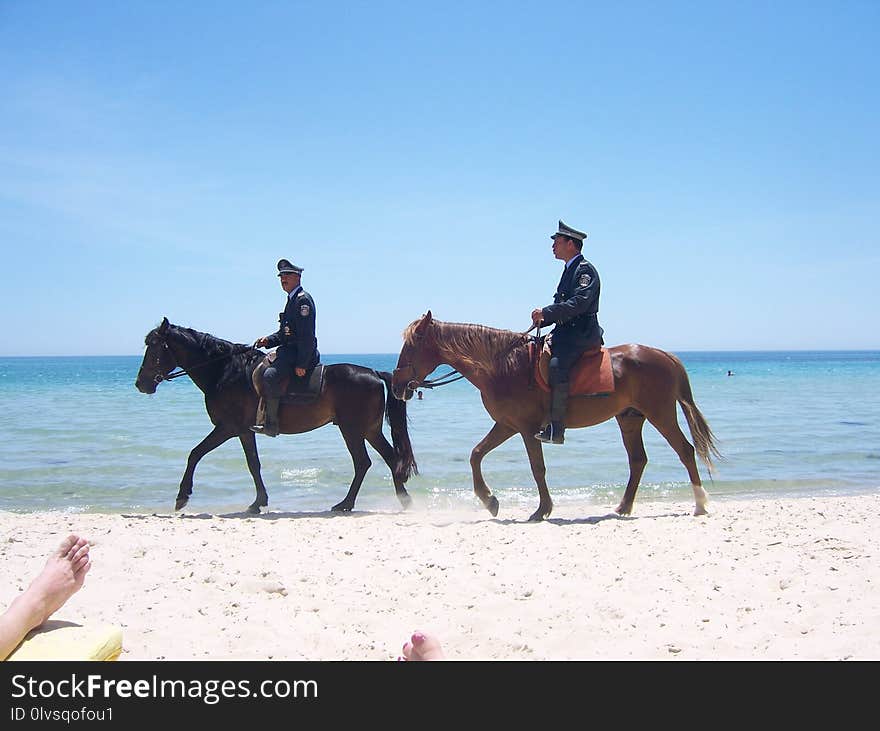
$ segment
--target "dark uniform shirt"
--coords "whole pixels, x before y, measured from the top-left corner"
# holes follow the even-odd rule
[[[316,366],[320,359],[315,331],[316,314],[314,301],[310,295],[300,287],[289,295],[285,310],[279,316],[280,327],[277,332],[267,336],[267,347],[278,347],[278,356],[292,364],[294,368],[310,368]]]
[[[600,281],[598,273],[591,263],[578,254],[565,269],[558,285],[553,304],[542,309],[544,324],[554,324],[551,350],[554,354],[573,351],[581,352],[585,349],[603,344],[603,330],[599,325],[597,317],[600,291]]]

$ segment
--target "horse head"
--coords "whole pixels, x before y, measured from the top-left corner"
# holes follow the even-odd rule
[[[177,363],[167,343],[167,336],[171,325],[165,316],[160,325],[149,332],[145,338],[146,351],[136,379],[135,385],[140,392],[148,394],[155,393],[158,385],[166,375],[176,368]]]
[[[440,357],[434,333],[436,327],[430,309],[425,315],[411,324],[404,332],[404,343],[395,369],[392,375],[392,392],[397,399],[409,400],[418,386],[440,363]]]

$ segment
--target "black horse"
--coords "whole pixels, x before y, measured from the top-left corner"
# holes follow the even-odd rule
[[[146,352],[135,383],[139,391],[151,395],[175,368],[181,368],[205,395],[205,406],[214,428],[190,453],[175,504],[176,511],[186,505],[192,492],[194,470],[202,457],[234,436],[240,439],[256,489],[256,498],[247,511],[256,514],[268,504],[268,497],[261,475],[255,435],[250,429],[255,420],[258,398],[252,386],[252,373],[266,353],[245,345],[237,345],[205,333],[171,324],[164,317],[162,323],[145,337]],[[365,445],[365,439],[380,454],[391,470],[397,496],[405,509],[412,503],[404,484],[407,479],[418,472],[408,433],[405,403],[395,398],[391,392],[391,374],[352,364],[326,365],[320,394],[315,402],[290,406],[282,403],[279,413],[280,433],[304,433],[332,422],[338,426],[353,460],[355,473],[345,500],[332,507],[333,511],[351,511],[365,475],[371,464]],[[393,445],[389,444],[382,431],[383,412],[390,426]]]

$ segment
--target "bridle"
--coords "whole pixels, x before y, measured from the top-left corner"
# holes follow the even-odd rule
[[[185,375],[189,375],[191,371],[217,361],[222,360],[236,354],[251,349],[247,345],[234,345],[230,352],[204,361],[188,368],[184,368],[179,365],[165,338],[161,340],[162,350],[156,355],[155,362],[156,373],[153,378],[156,385],[164,381],[170,381]],[[170,354],[178,370],[173,370],[166,374],[161,374],[161,365],[162,355],[165,351]]]
[[[435,379],[419,381],[413,377],[407,384],[406,389],[412,391],[420,388],[433,389],[466,378],[458,371],[454,369]],[[411,362],[407,362],[407,365],[410,369],[413,376],[415,376],[415,369]]]
[[[434,389],[455,382],[466,377],[455,368],[435,379],[419,381],[415,377],[415,368],[411,361],[407,359],[405,365],[409,368],[412,377],[405,387],[407,391],[414,391],[419,388]],[[509,347],[498,357],[503,357],[510,353],[514,348],[526,342],[526,336],[533,330],[538,329],[537,335],[540,336],[540,325],[533,325],[531,328],[519,334],[519,340],[513,341]],[[423,334],[413,334],[412,339],[415,341],[421,340],[424,336]]]
[[[433,389],[463,379],[465,376],[455,369],[448,372],[435,379],[429,380],[419,380],[415,378],[416,373],[414,365],[410,360],[406,360],[406,366],[410,369],[410,373],[412,377],[407,383],[406,390],[410,391],[414,391],[418,388],[422,388]],[[417,342],[421,340],[424,336],[423,334],[413,334],[412,339]]]
[[[153,378],[155,384],[158,385],[165,380],[171,380],[185,374],[184,370],[174,371],[174,369],[179,367],[166,341],[164,339],[161,343],[161,350],[157,350],[155,357],[155,368],[156,372]],[[170,354],[175,364],[171,371],[167,374],[161,373],[162,361],[162,355],[166,352]]]
[[[428,388],[432,388],[436,386],[432,385],[424,386],[428,381],[420,381],[415,378],[416,373],[415,368],[411,360],[407,359],[404,364],[410,371],[411,378],[407,383],[404,390],[412,392],[421,386]],[[423,338],[423,334],[413,334],[412,339],[417,342]],[[443,377],[450,375],[454,375],[457,371],[452,371]]]

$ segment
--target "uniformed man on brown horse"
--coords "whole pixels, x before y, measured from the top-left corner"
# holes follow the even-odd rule
[[[570,227],[560,220],[557,232],[551,236],[553,254],[566,264],[555,295],[553,304],[533,310],[531,317],[534,325],[556,324],[550,336],[552,355],[549,366],[549,383],[551,390],[549,424],[534,436],[544,443],[564,444],[565,416],[569,390],[569,371],[585,351],[599,347],[604,343],[603,330],[599,325],[597,317],[600,291],[600,279],[595,268],[581,253],[587,234]]]

